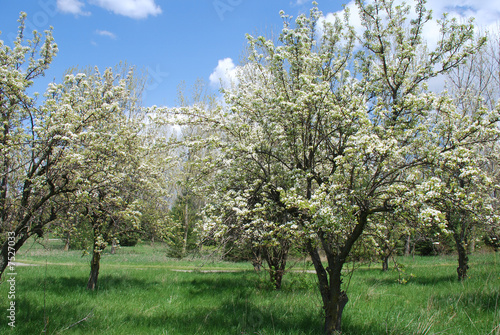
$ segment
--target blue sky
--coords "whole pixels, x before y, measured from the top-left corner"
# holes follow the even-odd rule
[[[282,10],[295,17],[301,13],[307,13],[312,1],[298,0],[185,0],[180,1],[144,0],[0,0],[0,38],[10,45],[17,29],[19,12],[24,11],[28,14],[27,27],[29,31],[35,29],[42,31],[53,25],[55,40],[59,47],[59,53],[46,76],[37,86],[37,90],[43,92],[47,83],[54,80],[60,82],[65,69],[76,66],[96,66],[103,70],[124,61],[148,72],[151,82],[145,93],[144,105],[175,105],[177,85],[184,80],[189,88],[198,77],[204,80],[216,91],[219,79],[225,80],[234,71],[246,43],[245,34],[264,34],[270,31],[279,32],[282,24],[278,11]],[[477,23],[483,27],[500,27],[500,2],[488,0],[428,0],[437,18],[444,10],[460,17],[475,16]],[[319,6],[328,20],[329,14],[342,10],[342,0],[319,0]]]

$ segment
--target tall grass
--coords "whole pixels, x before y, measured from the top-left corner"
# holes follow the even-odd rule
[[[321,334],[322,325],[321,304],[314,273],[290,272],[285,275],[283,289],[278,292],[271,289],[266,272],[256,273],[251,270],[251,265],[209,261],[202,258],[182,261],[166,258],[164,249],[159,246],[140,245],[132,248],[120,248],[116,255],[104,254],[98,290],[92,293],[85,289],[89,271],[89,256],[82,257],[80,252],[64,252],[58,246],[47,249],[36,246],[27,247],[19,253],[17,260],[39,264],[31,267],[17,267],[16,286],[16,328],[10,329],[5,316],[0,319],[0,334],[256,334]],[[399,284],[400,275],[397,271],[381,272],[379,266],[363,267],[355,271],[348,287],[349,302],[344,311],[343,328],[345,334],[500,334],[500,268],[498,254],[471,255],[470,278],[463,283],[457,282],[455,257],[405,258],[398,259],[405,267],[406,284]],[[0,286],[1,310],[6,310],[8,288],[3,282]],[[238,272],[203,273],[206,269]],[[310,267],[303,265],[293,268],[299,270]],[[195,272],[176,272],[189,269]]]
[[[455,256],[405,258],[400,260],[405,266],[405,271],[408,281],[405,285],[400,284],[394,272],[381,273],[378,269],[359,269],[356,274],[351,294],[351,301],[346,308],[345,313],[348,333],[357,334],[497,334],[500,322],[500,273],[499,258],[497,254],[471,255],[470,278],[461,284],[457,280]]]

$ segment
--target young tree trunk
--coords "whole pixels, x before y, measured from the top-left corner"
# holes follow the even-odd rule
[[[457,269],[458,279],[460,281],[467,279],[467,271],[469,267],[468,264],[468,258],[466,244],[462,241],[456,240],[457,251],[458,255],[458,265]]]
[[[269,268],[270,279],[274,286],[276,290],[280,290],[282,285],[282,279],[285,272],[286,263],[289,249],[289,242],[282,242],[282,244],[275,247],[264,247],[263,252],[265,258]]]
[[[388,262],[389,264],[389,261],[390,255],[383,255],[382,258],[382,271],[384,272],[388,271],[389,267]]]
[[[101,253],[97,250],[94,248],[93,254],[91,262],[91,268],[88,282],[87,287],[88,290],[95,290],[97,283],[99,273],[100,261]]]
[[[110,252],[110,254],[115,254],[116,252],[117,243],[116,242],[116,238],[112,238],[112,242]]]
[[[187,251],[188,234],[189,226],[189,203],[187,199],[186,200],[184,212],[184,235],[183,239],[182,256],[180,257],[184,257],[186,255]]]
[[[252,252],[253,256],[252,260],[252,264],[256,272],[260,272],[260,271],[262,267],[262,263],[261,248],[259,247],[254,247],[253,249],[252,247]]]
[[[451,210],[447,212],[447,219],[449,224],[453,230],[453,237],[455,241],[457,250],[458,258],[458,265],[457,270],[458,280],[461,281],[467,279],[468,261],[467,246],[470,233],[470,228],[468,219],[466,213],[462,211],[454,212]]]
[[[97,282],[99,273],[101,253],[105,249],[105,244],[103,244],[103,239],[101,235],[100,236],[99,231],[96,227],[99,225],[94,224],[93,231],[93,243],[92,248],[93,252],[91,261],[90,266],[90,273],[87,285],[87,290],[95,290],[97,286]],[[93,220],[96,222],[98,219],[96,215],[94,215]]]
[[[284,271],[275,267],[271,265],[269,265],[269,269],[270,279],[276,290],[280,290],[282,286],[282,280],[284,273]]]
[[[411,236],[409,233],[406,239],[405,248],[404,256],[409,256],[411,252]]]
[[[65,242],[64,251],[69,251],[70,243],[70,237],[71,235],[69,231],[66,234]]]

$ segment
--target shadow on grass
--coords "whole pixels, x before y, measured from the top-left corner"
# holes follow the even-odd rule
[[[99,280],[99,288],[93,292],[86,289],[87,281],[86,276],[72,276],[49,276],[35,280],[23,280],[18,282],[15,303],[15,327],[11,328],[6,322],[0,322],[0,334],[50,334],[71,333],[75,331],[83,333],[106,334],[109,328],[113,326],[113,322],[127,316],[127,309],[123,310],[122,315],[111,317],[111,323],[107,320],[106,299],[110,297],[127,299],[128,294],[143,290],[156,289],[160,283],[151,279],[143,280],[127,276],[109,275],[100,275]]]
[[[322,321],[317,310],[310,311],[304,310],[298,306],[290,312],[288,307],[283,304],[260,304],[255,297],[257,293],[268,298],[282,294],[266,288],[261,289],[261,280],[254,272],[242,272],[238,273],[191,273],[181,285],[183,298],[188,304],[187,310],[166,309],[157,312],[150,317],[130,313],[126,318],[125,322],[139,327],[164,327],[175,334],[321,334]]]
[[[70,296],[78,292],[81,293],[85,292],[91,295],[99,294],[101,292],[114,290],[125,291],[129,289],[137,290],[137,286],[146,289],[159,285],[160,283],[156,281],[138,279],[126,276],[106,275],[99,276],[97,288],[95,291],[90,291],[86,289],[88,278],[85,276],[72,276],[68,277],[52,276],[48,276],[38,281],[24,281],[22,284],[22,290],[49,292],[47,293],[62,296]]]
[[[144,327],[154,328],[163,327],[175,334],[292,334],[321,334],[320,329],[321,325],[317,320],[305,315],[296,316],[292,322],[283,319],[281,315],[268,310],[264,310],[252,303],[244,300],[223,299],[212,306],[201,306],[194,308],[188,313],[179,314],[167,311],[157,313],[153,316],[147,318],[143,316],[135,314],[130,314],[126,317],[125,322],[130,325],[134,325],[139,328]]]
[[[40,303],[40,299],[34,301],[29,298],[16,298],[16,304],[15,327],[12,328],[5,323],[0,323],[0,334],[58,334],[75,324],[86,316],[92,313],[92,307],[77,299],[60,304],[56,304],[48,302],[44,305],[44,303]],[[83,327],[89,327],[89,325],[82,324]]]
[[[278,294],[272,291],[258,290],[259,276],[245,273],[225,273],[209,274],[195,273],[178,275],[167,272],[167,276],[178,277],[178,283],[173,287],[157,280],[153,277],[135,278],[128,275],[103,275],[99,277],[99,289],[94,292],[86,291],[87,278],[79,276],[49,276],[41,280],[23,280],[22,291],[30,293],[17,298],[16,330],[9,332],[5,322],[0,325],[0,334],[47,334],[70,333],[109,334],[109,329],[113,329],[112,334],[117,334],[119,329],[139,334],[159,334],[164,330],[176,334],[321,334],[321,321],[318,311],[303,311],[297,308],[298,315],[284,311],[285,305],[274,305],[269,309],[256,300],[254,294]],[[141,301],[136,304],[126,304],[131,296],[137,297],[143,290],[149,291]],[[168,304],[167,297],[173,290],[179,297],[179,305]],[[123,299],[123,309],[120,311],[120,300],[112,302],[108,299]],[[91,312],[92,316],[83,322],[77,323]],[[71,330],[63,330],[74,324]],[[151,307],[158,305],[157,309]]]
[[[201,301],[213,302],[212,306],[205,306],[195,309],[192,313],[176,316],[168,321],[184,328],[185,333],[198,334],[287,334],[321,334],[322,319],[318,316],[318,311],[304,311],[298,306],[294,309],[297,313],[291,316],[285,310],[287,306],[275,304],[266,308],[256,305],[254,295],[258,293],[273,296],[287,293],[273,291],[267,287],[262,288],[261,278],[251,272],[241,273],[199,274],[187,284],[187,291],[188,299],[197,299]]]
[[[303,302],[303,289],[278,292],[261,287],[262,277],[251,272],[229,273],[179,273],[166,272],[164,282],[155,277],[136,278],[129,275],[106,274],[99,277],[99,289],[95,292],[90,292],[85,289],[87,278],[79,276],[52,276],[40,281],[24,281],[21,289],[31,291],[30,296],[18,298],[18,322],[16,332],[8,332],[5,324],[0,325],[0,334],[40,334],[49,320],[46,334],[55,334],[81,320],[92,311],[94,315],[63,333],[116,334],[122,333],[141,334],[160,334],[165,331],[169,334],[322,334],[323,321],[320,307],[288,306],[286,301]],[[446,294],[433,296],[433,304],[443,310],[453,304],[473,309],[478,308],[493,312],[499,299],[498,289],[478,294],[468,293]],[[343,316],[343,334],[367,334],[380,335],[388,333],[383,320],[378,324],[370,323],[365,320],[357,319],[350,313],[348,303]],[[151,293],[134,305],[124,305],[120,311],[120,300],[111,304],[111,310],[108,310],[109,299],[124,299],[123,302],[139,295],[143,289]],[[454,275],[437,277],[430,280],[423,278],[412,278],[413,285],[431,285],[440,282],[454,281]],[[362,278],[366,282],[394,285],[393,276],[380,279]],[[178,296],[178,303],[169,303],[167,298],[172,292]],[[47,293],[47,303],[45,307],[42,296]],[[175,286],[169,285],[176,277]],[[287,301],[288,294],[293,298]]]
[[[456,275],[451,274],[449,275],[436,275],[432,277],[424,276],[412,276],[408,273],[406,273],[401,276],[401,278],[407,280],[408,284],[412,285],[429,286],[438,286],[444,284],[454,283],[457,282]],[[360,279],[369,285],[383,285],[387,286],[400,285],[398,282],[399,277],[397,272],[394,271],[387,274],[385,278],[375,278],[375,276],[371,278],[366,278]]]

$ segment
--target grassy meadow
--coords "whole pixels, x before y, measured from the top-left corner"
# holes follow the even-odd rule
[[[16,266],[16,328],[8,327],[7,311],[9,290],[6,275],[0,287],[2,318],[0,334],[173,334],[322,334],[321,299],[317,291],[315,274],[305,271],[313,269],[306,261],[291,261],[292,269],[285,276],[281,292],[272,290],[266,272],[254,273],[251,264],[212,261],[202,258],[179,260],[167,258],[164,246],[143,244],[134,247],[121,247],[114,256],[105,251],[101,263],[98,289],[94,293],[86,290],[90,256],[78,251],[63,252],[61,242],[49,241],[43,245],[31,242],[24,246],[16,257],[17,261],[37,266]],[[470,278],[462,284],[456,280],[456,260],[454,256],[397,258],[404,267],[404,273],[393,270],[383,273],[379,264],[358,267],[351,277],[347,277],[349,301],[343,314],[343,334],[500,334],[500,256],[495,253],[479,253],[470,256]]]

